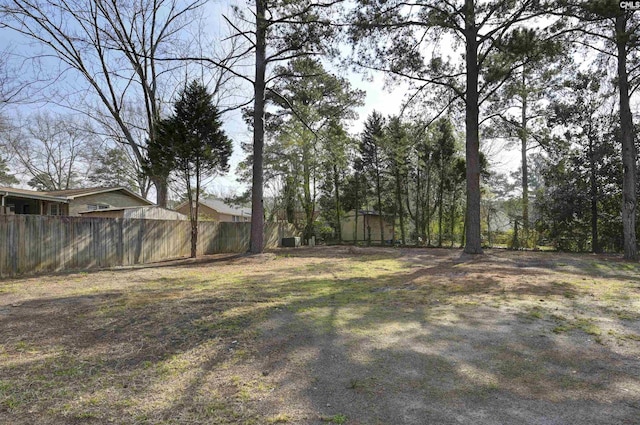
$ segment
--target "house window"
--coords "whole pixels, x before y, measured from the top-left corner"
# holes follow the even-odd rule
[[[109,208],[109,205],[103,204],[87,204],[87,210],[90,211],[94,211],[102,209],[106,209]]]
[[[54,203],[52,203],[48,205],[48,215],[57,216],[62,215],[62,209],[60,204]]]

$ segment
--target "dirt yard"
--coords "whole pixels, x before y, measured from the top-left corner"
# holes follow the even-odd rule
[[[312,249],[279,250],[256,257],[219,255],[199,260],[159,264],[151,267],[46,276],[0,281],[0,424],[422,424],[640,424],[640,264],[625,262],[614,256],[495,251],[472,257],[455,250],[316,247]]]

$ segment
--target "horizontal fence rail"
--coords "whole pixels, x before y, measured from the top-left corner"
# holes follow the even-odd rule
[[[42,216],[32,215],[0,215],[0,278],[40,273],[115,267],[150,263],[190,256],[190,223],[186,221]],[[249,249],[250,223],[199,222],[198,255],[232,252],[244,252]],[[282,238],[294,236],[295,230],[292,225],[279,223],[265,223],[265,248],[273,248],[278,246]]]

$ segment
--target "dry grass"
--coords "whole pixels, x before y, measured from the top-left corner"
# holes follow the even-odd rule
[[[451,250],[426,250],[320,248],[278,251],[257,258],[213,256],[207,262],[0,281],[0,424],[275,424],[346,423],[350,424],[415,423],[541,423],[537,412],[544,408],[551,421],[561,422],[571,414],[576,423],[634,423],[640,411],[640,266],[613,257],[493,251],[476,258]]]

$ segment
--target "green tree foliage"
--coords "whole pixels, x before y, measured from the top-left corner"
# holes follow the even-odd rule
[[[269,99],[277,107],[267,124],[275,136],[265,150],[265,163],[266,175],[277,176],[286,183],[288,200],[294,190],[304,217],[303,231],[306,240],[315,235],[314,223],[317,213],[318,189],[323,182],[325,188],[330,188],[338,205],[341,181],[341,168],[346,167],[346,145],[349,141],[342,127],[341,123],[356,117],[354,108],[362,104],[363,92],[353,89],[346,79],[327,72],[319,61],[311,58],[298,58],[277,69],[280,79],[274,86],[274,95]]]
[[[89,182],[97,186],[112,187],[125,187],[142,194],[139,186],[138,175],[130,159],[127,155],[126,151],[121,148],[107,148],[106,150],[97,153],[95,158],[96,164],[91,171],[88,177]]]
[[[42,191],[54,191],[68,189],[76,185],[72,184],[68,187],[60,188],[55,181],[53,181],[50,174],[46,173],[38,173],[30,179],[27,183],[33,190]],[[74,179],[74,176],[71,176],[71,183]]]
[[[405,219],[406,215],[405,203],[408,196],[407,190],[408,166],[410,143],[407,130],[407,126],[402,123],[399,117],[390,117],[387,125],[385,129],[385,135],[383,147],[389,183],[389,193],[393,194],[391,201],[393,215],[397,218],[400,231],[400,243],[405,244],[407,240],[408,233]]]
[[[544,190],[538,204],[543,212],[543,219],[539,224],[560,249],[590,250],[594,252],[601,252],[603,248],[616,251],[621,249],[622,224],[615,209],[611,209],[612,199],[621,200],[621,186],[622,180],[620,159],[616,154],[619,144],[615,120],[608,105],[610,98],[603,89],[604,74],[596,72],[587,74],[578,72],[574,77],[567,81],[563,90],[555,94],[551,107],[552,113],[550,121],[560,134],[548,148],[549,158],[543,172],[545,183]],[[605,225],[606,233],[599,227]]]
[[[470,253],[481,253],[480,202],[480,154],[479,145],[480,107],[519,65],[513,62],[500,73],[488,74],[484,72],[489,64],[489,57],[518,25],[539,13],[538,0],[497,0],[482,2],[467,0],[446,2],[431,0],[413,4],[409,8],[403,0],[359,0],[352,16],[353,27],[351,38],[358,47],[356,51],[356,60],[359,65],[373,69],[382,70],[399,78],[408,78],[416,83],[418,91],[434,91],[433,87],[444,87],[456,95],[465,107],[466,167],[466,230],[465,252]],[[440,54],[441,49],[430,44],[435,40],[454,39],[463,52],[463,63],[457,62]]]
[[[344,128],[338,120],[332,120],[323,134],[322,153],[324,160],[322,165],[324,177],[321,184],[321,195],[320,202],[322,206],[323,215],[327,219],[328,223],[335,231],[335,237],[337,241],[342,242],[342,238],[341,219],[345,212],[343,204],[343,189],[347,174],[349,162],[348,154],[353,144],[353,140],[349,136]]]
[[[566,17],[573,18],[574,30],[583,36],[576,43],[588,46],[605,58],[609,59],[614,63],[618,92],[619,117],[622,164],[623,168],[621,209],[622,215],[624,242],[624,255],[626,259],[638,260],[638,249],[636,232],[637,218],[637,148],[635,144],[635,132],[631,107],[631,95],[638,86],[640,55],[640,16],[631,8],[623,9],[618,1],[611,0],[593,1],[579,1],[567,0],[560,3],[563,7],[560,12]]]
[[[420,238],[426,244],[431,245],[431,228],[430,224],[433,210],[432,199],[433,194],[432,187],[434,178],[432,174],[436,167],[434,163],[434,140],[432,131],[423,122],[418,122],[408,129],[409,137],[412,142],[410,148],[409,156],[407,213],[413,221],[415,226],[414,230],[416,239]]]
[[[410,124],[397,117],[384,117],[375,111],[367,119],[357,147],[351,159],[351,174],[346,178],[345,203],[354,208],[363,206],[381,211],[395,226],[394,235],[386,235],[385,240],[394,239],[401,243],[423,242],[430,246],[433,234],[437,232],[437,244],[441,245],[446,238],[453,244],[457,230],[464,228],[463,209],[463,187],[466,165],[461,153],[456,131],[451,120],[444,117],[431,123],[415,122]],[[487,163],[482,158],[484,171]]]
[[[364,124],[364,129],[362,133],[359,148],[359,166],[354,166],[355,170],[361,167],[368,184],[373,185],[373,192],[375,195],[375,208],[378,213],[384,215],[382,199],[383,195],[383,184],[384,162],[385,162],[383,146],[384,142],[384,130],[386,123],[384,118],[380,113],[373,111],[367,118]],[[380,229],[381,241],[385,240],[384,228],[382,220],[380,222]],[[364,203],[356,201],[357,206]],[[356,183],[360,180],[355,179]]]
[[[251,193],[252,213],[250,247],[251,253],[261,253],[264,247],[263,235],[264,223],[264,201],[263,196],[265,184],[265,145],[266,107],[267,97],[280,94],[270,85],[281,76],[276,71],[275,76],[267,78],[268,68],[274,64],[334,51],[335,47],[332,41],[335,34],[334,27],[328,24],[333,21],[332,15],[338,7],[339,1],[305,0],[294,1],[286,0],[255,0],[250,14],[254,18],[248,18],[246,13],[238,7],[233,7],[241,22],[252,22],[254,27],[248,30],[241,29],[241,25],[231,24],[236,31],[232,38],[245,41],[248,46],[238,49],[247,53],[253,53],[255,58],[254,78],[242,77],[251,82],[254,90],[253,108],[249,122],[253,130],[253,140],[251,148]],[[238,53],[234,58],[242,57],[244,53]]]
[[[446,119],[440,119],[435,123],[434,136],[434,160],[437,165],[438,170],[438,184],[437,197],[438,219],[438,246],[442,246],[443,230],[443,220],[445,189],[451,185],[453,174],[452,161],[453,157],[456,152],[454,130],[450,121]]]
[[[542,144],[547,137],[544,119],[544,110],[548,93],[558,89],[561,68],[568,62],[560,56],[567,51],[562,42],[532,28],[515,29],[505,40],[500,40],[500,47],[489,56],[488,74],[509,74],[505,84],[494,94],[490,108],[496,111],[496,123],[495,136],[507,136],[515,138],[520,142],[521,163],[522,211],[521,215],[523,234],[521,244],[528,247],[530,222],[529,213],[529,180],[528,151]],[[514,63],[520,64],[520,69],[515,72],[509,72]]]
[[[9,169],[6,163],[6,160],[0,157],[0,185],[10,186],[19,183],[18,179],[12,174],[11,174]]]
[[[218,110],[213,101],[212,96],[202,84],[197,81],[193,81],[180,92],[178,100],[175,102],[173,115],[157,123],[158,132],[154,141],[149,143],[149,156],[154,164],[159,164],[165,171],[174,173],[186,186],[190,208],[191,234],[191,256],[196,257],[198,230],[197,225],[200,190],[203,178],[228,171],[228,161],[232,151],[232,143],[223,130]]]
[[[543,169],[544,185],[542,191],[538,194],[535,205],[541,214],[537,224],[538,230],[545,239],[561,250],[586,251],[605,251],[616,252],[622,250],[622,225],[619,212],[619,203],[621,199],[621,175],[611,170],[619,170],[620,163],[615,151],[616,147],[611,134],[606,133],[606,125],[612,124],[610,120],[599,124],[603,137],[598,136],[598,147],[595,153],[585,146],[556,146],[555,152],[549,156]],[[591,170],[589,156],[599,160],[596,170]],[[595,181],[596,196],[594,196],[592,181]]]

